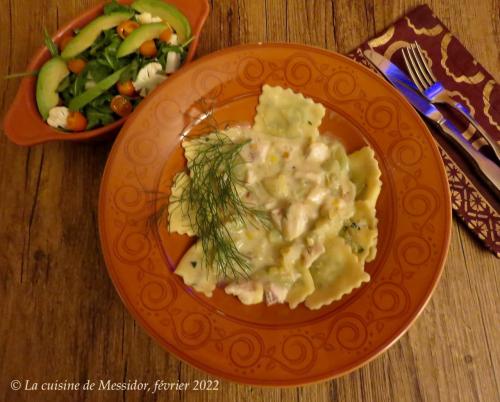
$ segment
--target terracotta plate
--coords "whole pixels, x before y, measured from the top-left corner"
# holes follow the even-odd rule
[[[423,309],[439,279],[449,246],[451,221],[450,198],[443,166],[435,144],[425,125],[414,110],[391,86],[361,65],[333,52],[299,45],[267,44],[236,47],[214,53],[191,64],[144,101],[120,133],[111,153],[102,182],[99,207],[100,232],[104,256],[112,279],[126,306],[147,331],[169,351],[181,359],[214,375],[238,382],[261,385],[288,386],[320,381],[347,373],[374,358],[400,337]],[[377,205],[379,224],[379,250],[376,260],[365,267],[373,279],[339,301],[317,311],[311,311],[303,306],[291,311],[287,306],[245,306],[219,289],[211,299],[189,290],[172,270],[191,243],[190,238],[168,234],[163,225],[151,224],[150,216],[164,204],[173,176],[185,166],[180,146],[180,133],[203,129],[203,112],[213,107],[218,124],[251,123],[263,83],[292,88],[323,104],[328,111],[321,127],[322,133],[339,137],[350,152],[368,143],[374,149],[382,171],[383,189]]]

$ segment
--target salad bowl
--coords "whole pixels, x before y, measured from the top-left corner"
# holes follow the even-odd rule
[[[37,81],[37,76],[29,76],[22,79],[16,96],[5,118],[3,128],[8,138],[17,145],[30,146],[51,141],[87,141],[115,137],[118,128],[122,126],[129,116],[124,117],[110,124],[87,131],[68,133],[49,126],[43,119],[38,110],[35,96]],[[165,2],[177,7],[188,19],[192,29],[193,40],[190,45],[184,64],[188,63],[194,58],[201,31],[209,13],[209,7],[208,0],[169,0]],[[105,3],[101,3],[85,12],[62,28],[52,37],[54,43],[59,46],[62,40],[76,29],[82,28],[103,13]],[[37,72],[51,57],[48,47],[42,46],[28,64],[27,71]],[[118,3],[126,5],[132,4],[132,0],[119,0]]]

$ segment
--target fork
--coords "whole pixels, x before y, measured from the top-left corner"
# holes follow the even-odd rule
[[[484,138],[493,150],[498,162],[500,159],[500,147],[493,137],[483,129],[479,123],[472,117],[467,109],[463,105],[452,98],[444,87],[435,77],[423,56],[423,52],[417,42],[401,50],[408,71],[413,81],[416,85],[421,93],[432,103],[443,104],[447,104],[464,116],[476,129]]]

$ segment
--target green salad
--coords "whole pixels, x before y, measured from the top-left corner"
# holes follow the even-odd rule
[[[117,120],[130,114],[140,101],[181,66],[187,54],[189,44],[192,40],[190,24],[187,19],[176,7],[161,0],[137,0],[129,6],[122,5],[114,1],[104,7],[104,13],[73,34],[63,37],[58,47],[46,33],[46,44],[53,57],[44,64],[38,73],[36,92],[36,98],[38,109],[42,117],[50,126],[69,132],[79,132],[110,124]]]

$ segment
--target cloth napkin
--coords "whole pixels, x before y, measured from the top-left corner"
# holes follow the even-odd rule
[[[415,41],[421,46],[435,76],[452,93],[452,97],[466,106],[475,118],[496,140],[500,142],[500,86],[486,70],[474,58],[433,13],[427,5],[422,5],[397,21],[381,34],[363,44],[347,55],[375,71],[369,62],[363,57],[362,52],[370,47],[386,57],[405,71],[405,66],[400,49]],[[444,163],[450,189],[453,209],[457,216],[462,220],[487,248],[500,258],[500,202],[475,173],[466,158],[433,127],[428,125],[437,143]],[[448,109],[440,106],[440,110],[458,126],[473,146],[487,156],[492,157],[493,153],[486,143],[470,124],[466,124],[463,118]]]

